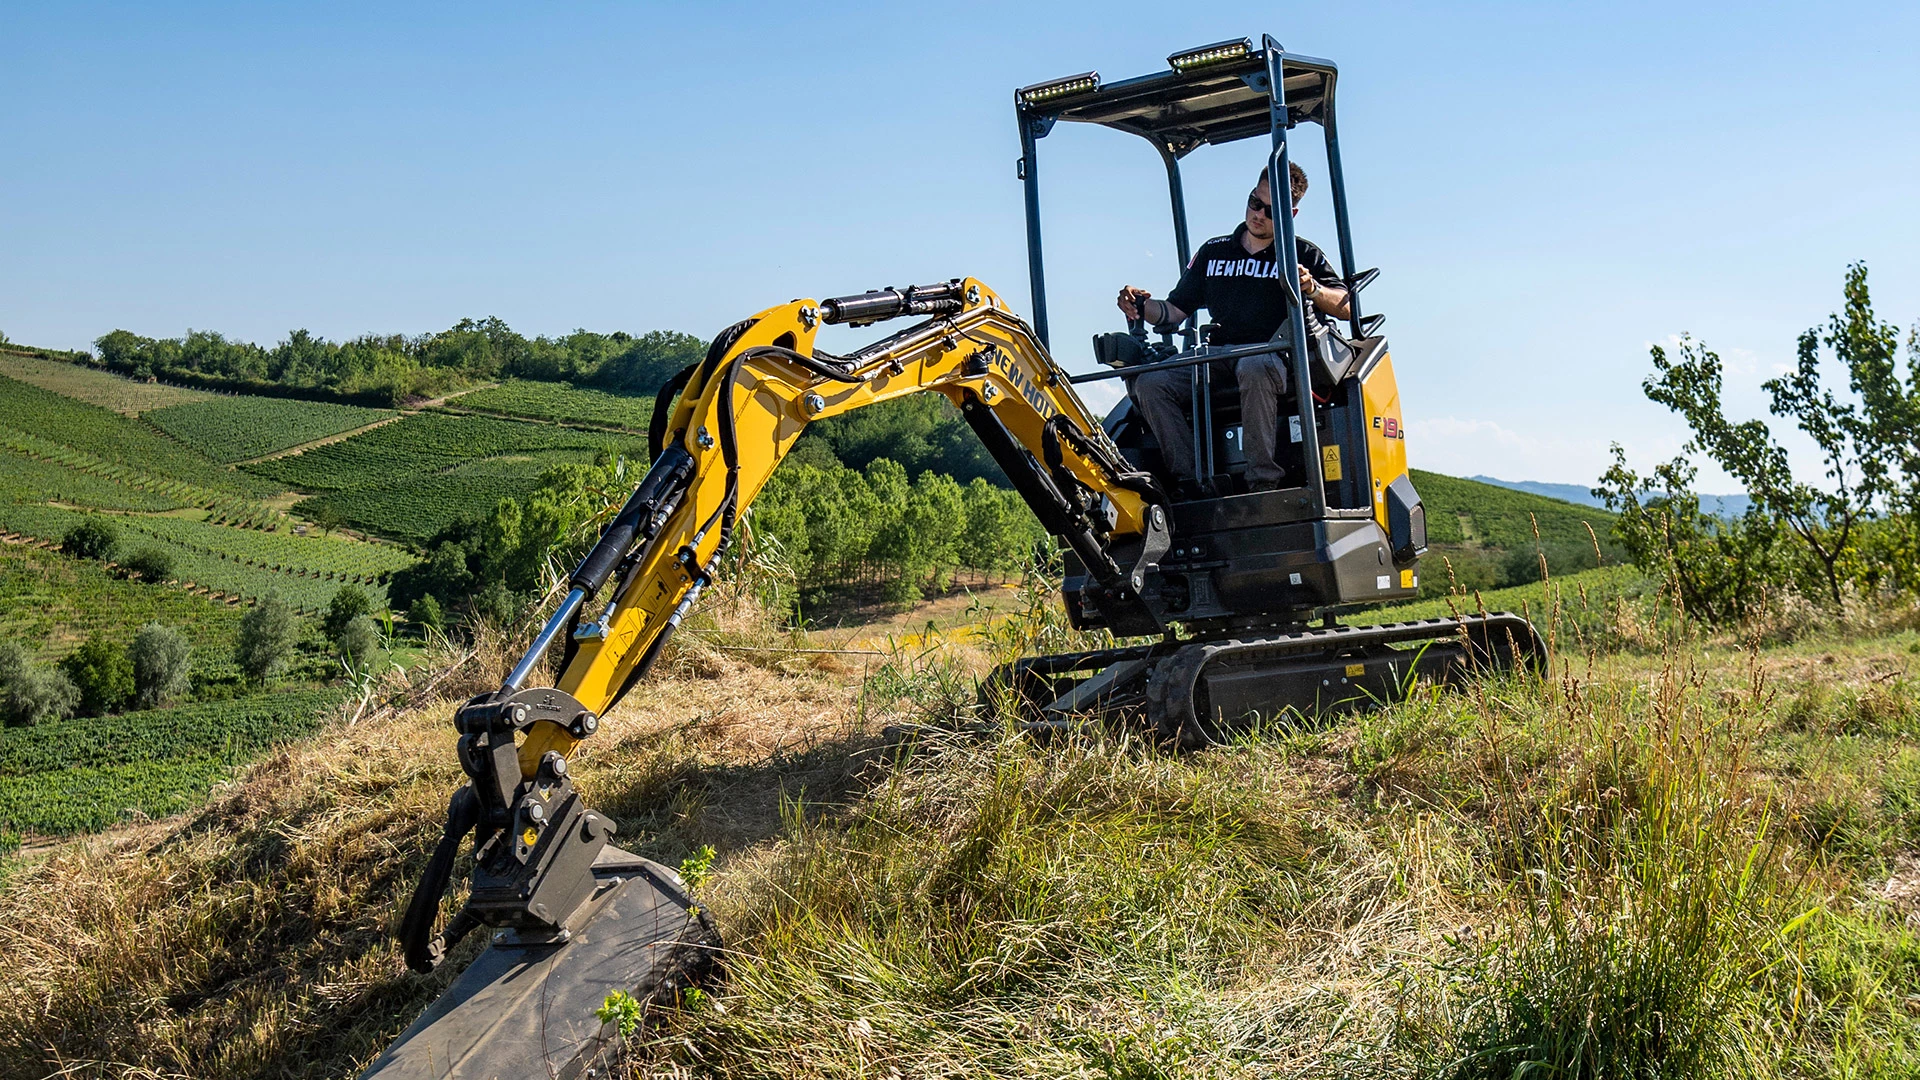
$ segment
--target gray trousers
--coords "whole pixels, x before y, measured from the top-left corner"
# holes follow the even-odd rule
[[[1288,386],[1288,374],[1278,355],[1272,353],[1239,358],[1232,369],[1239,388],[1244,453],[1248,463],[1247,480],[1251,490],[1278,488],[1285,474],[1276,461],[1280,404]],[[1177,478],[1195,478],[1197,468],[1190,416],[1193,394],[1191,369],[1183,368],[1146,373],[1132,380],[1131,392],[1140,412],[1159,443],[1166,469]],[[1218,381],[1221,371],[1216,365],[1213,377]]]

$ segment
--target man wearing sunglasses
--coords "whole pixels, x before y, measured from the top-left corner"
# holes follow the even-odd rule
[[[1215,325],[1207,340],[1214,345],[1249,344],[1271,340],[1288,316],[1288,293],[1279,285],[1269,176],[1265,169],[1248,200],[1244,222],[1232,233],[1203,243],[1166,300],[1154,299],[1148,291],[1130,285],[1120,289],[1117,305],[1129,319],[1142,318],[1157,326],[1177,325],[1198,308],[1206,307]],[[1276,460],[1280,403],[1288,385],[1287,368],[1277,354],[1264,354],[1235,361],[1233,373],[1239,385],[1248,486],[1253,492],[1280,488],[1285,473]],[[1188,494],[1197,494],[1195,455],[1187,413],[1192,397],[1191,373],[1186,368],[1147,373],[1133,380],[1132,395],[1159,443],[1166,466]],[[1348,295],[1342,280],[1322,251],[1312,243],[1297,237],[1296,248],[1302,294],[1318,312],[1340,319],[1349,315]],[[1290,162],[1291,203],[1295,214],[1308,185],[1306,173]]]

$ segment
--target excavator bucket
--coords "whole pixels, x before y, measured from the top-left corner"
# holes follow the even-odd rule
[[[629,994],[645,1007],[669,1006],[715,962],[720,942],[710,918],[691,898],[677,874],[661,865],[613,847],[603,847],[591,866],[592,890],[558,933],[526,935],[504,928],[447,991],[362,1074],[363,1080],[489,1080],[496,1078],[572,1078],[605,1074],[597,1066],[618,1048],[618,1023],[602,1021],[596,1014],[615,991]]]

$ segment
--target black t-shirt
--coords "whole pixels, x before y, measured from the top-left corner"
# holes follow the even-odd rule
[[[1231,235],[1213,238],[1200,247],[1165,302],[1191,314],[1204,306],[1219,327],[1209,340],[1215,344],[1236,345],[1269,341],[1287,316],[1288,292],[1280,282],[1272,242],[1258,254],[1249,256],[1240,239],[1247,228],[1243,223]],[[1296,236],[1297,259],[1322,286],[1345,288],[1340,276],[1317,245]]]

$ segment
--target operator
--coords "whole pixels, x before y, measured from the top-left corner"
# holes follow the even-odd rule
[[[1269,341],[1288,318],[1288,292],[1279,287],[1269,175],[1263,168],[1257,186],[1249,196],[1244,221],[1232,234],[1211,239],[1200,247],[1166,300],[1153,299],[1148,291],[1130,285],[1120,288],[1117,304],[1128,319],[1142,318],[1157,326],[1181,323],[1195,308],[1206,307],[1216,324],[1208,344],[1237,345]],[[1234,372],[1239,388],[1249,491],[1274,490],[1281,486],[1285,471],[1276,463],[1279,409],[1288,385],[1288,369],[1277,353],[1267,353],[1236,360]],[[1185,494],[1199,495],[1192,432],[1186,414],[1192,399],[1191,371],[1183,368],[1146,373],[1133,380],[1132,392],[1141,413],[1159,443],[1165,465]],[[1350,315],[1349,296],[1339,275],[1317,245],[1296,236],[1301,292],[1318,311],[1340,319]],[[1289,163],[1292,211],[1295,215],[1309,183],[1299,165]]]

